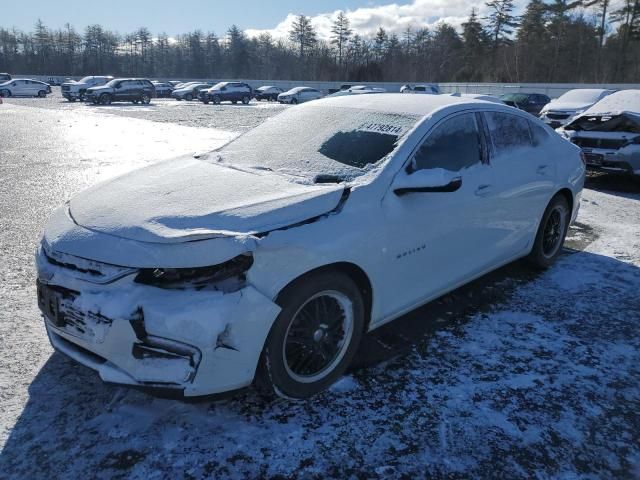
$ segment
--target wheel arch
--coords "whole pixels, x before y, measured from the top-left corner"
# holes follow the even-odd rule
[[[568,203],[571,214],[573,213],[574,203],[574,198],[573,193],[569,188],[565,187],[561,189],[553,196],[555,197],[560,195],[564,197],[567,202]]]
[[[373,288],[369,277],[363,269],[354,263],[348,262],[336,262],[315,268],[304,273],[293,279],[281,289],[276,297],[275,302],[280,306],[280,299],[285,292],[299,282],[312,275],[322,272],[340,272],[346,275],[354,281],[362,295],[362,297],[365,307],[365,331],[367,331],[371,321],[373,302]]]

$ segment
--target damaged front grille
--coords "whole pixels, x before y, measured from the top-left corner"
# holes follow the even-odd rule
[[[554,113],[550,112],[546,114],[547,118],[554,120],[564,120],[568,118],[569,118],[570,115],[569,114],[559,113]]]
[[[119,279],[136,271],[137,270],[133,268],[117,266],[91,260],[47,249],[43,242],[40,255],[48,265],[61,268],[69,272],[78,279],[100,284],[109,283]]]
[[[616,150],[623,147],[628,143],[628,139],[616,139],[598,138],[580,137],[576,137],[571,140],[574,144],[582,148],[614,149]]]

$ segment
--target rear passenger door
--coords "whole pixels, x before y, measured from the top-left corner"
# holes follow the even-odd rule
[[[536,130],[542,128],[523,116],[502,112],[484,112],[491,141],[491,161],[494,172],[496,193],[498,197],[497,207],[500,211],[503,249],[511,257],[520,253],[527,248],[536,231],[540,218],[553,191],[555,182],[555,160],[548,157],[544,146],[544,142]],[[542,134],[547,135],[543,128]]]

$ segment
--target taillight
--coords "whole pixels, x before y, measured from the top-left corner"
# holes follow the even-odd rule
[[[586,156],[584,152],[582,151],[580,151],[580,157],[582,161],[584,167],[585,165],[585,168],[587,163],[586,159]]]

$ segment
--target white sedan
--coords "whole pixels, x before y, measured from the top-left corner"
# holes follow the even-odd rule
[[[579,150],[532,116],[503,105],[446,96],[373,94],[326,99],[289,109],[209,154],[162,162],[89,188],[55,211],[47,225],[37,255],[38,299],[53,348],[97,371],[105,382],[170,389],[186,396],[219,393],[255,384],[271,393],[298,398],[309,397],[334,383],[349,365],[364,334],[504,264],[526,256],[535,267],[550,267],[559,255],[569,224],[576,218],[586,169]]]
[[[323,97],[323,95],[319,90],[309,87],[296,87],[289,90],[278,95],[277,99],[279,103],[296,104],[318,99]]]
[[[29,79],[14,79],[0,84],[0,96],[5,97],[17,96],[46,97],[46,95],[51,93],[51,88],[49,84],[40,81]]]

